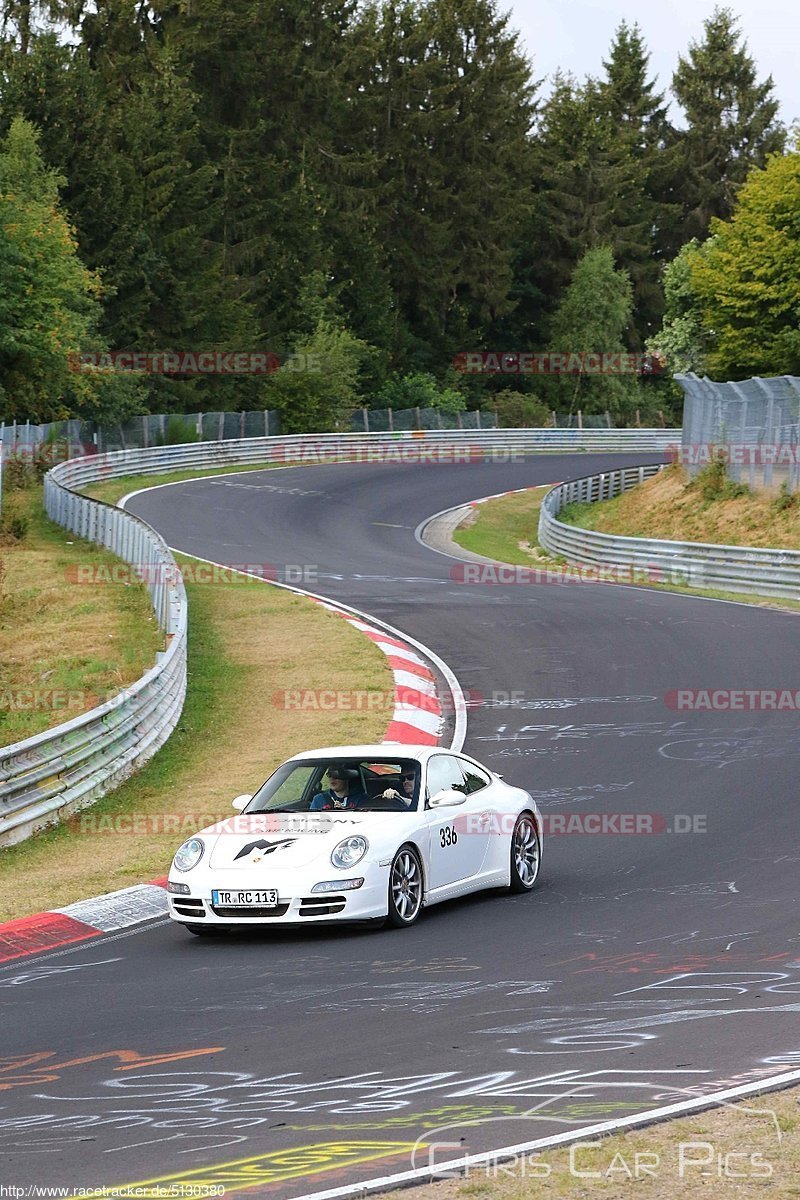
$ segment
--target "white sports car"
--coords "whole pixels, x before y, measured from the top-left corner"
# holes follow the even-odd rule
[[[483,889],[505,887],[520,893],[532,890],[539,874],[542,849],[542,820],[532,797],[464,754],[436,748],[388,744],[336,747],[299,754],[277,769],[254,796],[241,796],[232,802],[238,815],[214,824],[184,843],[175,854],[168,880],[170,916],[199,936],[238,926],[381,920],[399,928],[411,925],[425,906]]]

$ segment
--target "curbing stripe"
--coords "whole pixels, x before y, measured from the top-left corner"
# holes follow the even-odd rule
[[[116,932],[149,919],[166,915],[168,908],[165,887],[151,883],[132,886],[75,903],[53,911],[80,920],[104,933]]]
[[[0,964],[87,940],[162,915],[167,911],[166,880],[158,880],[109,893],[54,910],[14,920],[0,925]],[[138,900],[141,914],[126,921],[125,914],[133,914]],[[162,897],[157,904],[154,898],[155,893]]]
[[[439,737],[435,734],[426,732],[401,720],[393,720],[389,726],[384,739],[387,743],[392,742],[416,745],[434,746],[439,744]]]
[[[430,681],[434,681],[434,676],[428,667],[420,661],[414,662],[391,653],[386,655],[389,665],[393,668],[406,672],[413,673],[415,677]]]
[[[408,671],[403,667],[393,672],[396,685],[412,703],[414,696],[438,697],[434,681],[412,673]],[[426,703],[425,708],[430,707]]]
[[[34,954],[83,941],[98,935],[99,931],[65,914],[47,912],[16,919],[0,925],[0,965]]]

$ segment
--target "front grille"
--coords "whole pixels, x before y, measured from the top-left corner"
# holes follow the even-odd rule
[[[311,897],[301,898],[300,903],[299,915],[302,917],[326,915],[332,915],[343,911],[346,904],[346,896],[322,894]]]
[[[227,919],[244,920],[255,918],[275,918],[284,916],[289,908],[289,902],[272,907],[254,906],[250,907],[230,906],[211,906],[211,910],[216,916]]]

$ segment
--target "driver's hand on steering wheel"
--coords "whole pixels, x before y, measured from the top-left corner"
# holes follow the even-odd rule
[[[392,788],[388,788],[381,794],[381,798],[389,800],[402,799],[401,795],[396,789]]]

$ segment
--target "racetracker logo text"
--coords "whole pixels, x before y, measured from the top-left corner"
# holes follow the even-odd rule
[[[665,704],[669,709],[677,711],[691,711],[738,712],[751,711],[774,712],[800,712],[800,690],[788,689],[741,689],[673,689],[665,695]]]
[[[621,564],[572,564],[543,567],[502,566],[489,563],[464,562],[454,565],[450,570],[450,578],[457,583],[471,585],[546,585],[615,583],[622,584],[646,584],[655,583],[686,584],[686,573],[654,567],[640,567]]]

